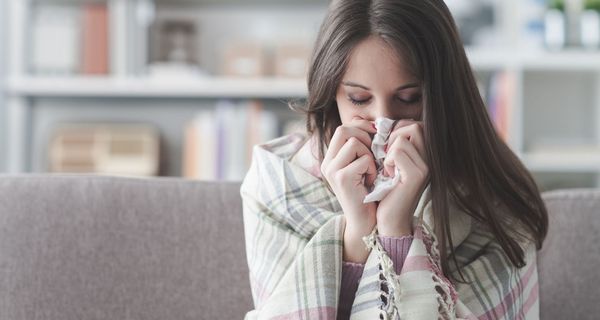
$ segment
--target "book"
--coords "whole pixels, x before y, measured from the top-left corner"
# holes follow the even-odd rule
[[[240,105],[232,105],[230,112],[230,120],[227,122],[228,126],[226,131],[228,132],[227,139],[225,143],[227,147],[227,165],[224,173],[223,180],[238,180],[244,175],[249,163],[249,162],[246,156],[247,132],[247,126],[248,122],[247,118],[248,108],[242,104]]]
[[[213,111],[204,111],[199,114],[196,124],[198,127],[198,134],[197,141],[199,145],[197,158],[199,169],[199,173],[196,178],[203,180],[217,180],[218,169],[217,166],[217,152],[216,147],[217,129],[215,121],[215,116]]]
[[[198,157],[198,132],[197,134],[198,129],[194,121],[185,125],[183,152],[183,167],[182,171],[184,177],[195,177],[199,175],[198,166],[197,164],[199,160]]]
[[[511,98],[514,93],[514,77],[509,72],[501,71],[494,73],[491,77],[487,103],[488,104],[489,114],[500,137],[507,143],[509,142],[510,136],[511,121],[513,108]]]
[[[81,73],[89,75],[104,75],[109,73],[109,22],[108,9],[106,4],[98,3],[88,3],[83,6],[82,24],[83,36]]]
[[[49,5],[40,5],[33,12],[32,22],[30,31],[31,41],[30,66],[33,73],[45,75],[68,75],[73,74],[79,71],[79,63],[81,54],[79,25],[78,20],[79,16],[79,12],[76,8],[69,6],[53,4]]]

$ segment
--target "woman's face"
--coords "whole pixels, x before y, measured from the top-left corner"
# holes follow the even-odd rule
[[[422,94],[421,85],[409,71],[408,67],[397,54],[395,50],[379,37],[371,36],[357,45],[351,53],[350,60],[336,94],[336,100],[342,124],[347,124],[356,117],[370,121],[374,121],[378,117],[384,117],[397,120],[404,119],[421,120],[422,108]]]

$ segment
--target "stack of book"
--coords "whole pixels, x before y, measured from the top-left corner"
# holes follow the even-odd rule
[[[190,179],[209,180],[221,180],[238,181],[242,179],[249,168],[253,146],[275,138],[281,134],[288,134],[290,130],[294,131],[302,130],[303,126],[296,120],[281,124],[275,112],[265,109],[260,101],[252,100],[237,102],[222,100],[217,103],[214,109],[201,111],[185,128],[183,167],[183,176]]]

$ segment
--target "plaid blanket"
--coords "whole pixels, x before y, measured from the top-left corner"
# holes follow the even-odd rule
[[[251,167],[241,186],[246,249],[254,308],[246,314],[245,319],[336,319],[342,269],[343,235],[345,224],[341,208],[334,195],[321,180],[290,160],[307,140],[306,134],[292,134],[254,147]],[[351,319],[539,319],[539,314],[536,252],[534,244],[524,244],[527,266],[517,269],[512,265],[491,233],[455,207],[451,207],[451,233],[459,265],[468,283],[453,283],[442,274],[437,241],[432,229],[433,223],[429,185],[420,198],[413,220],[414,239],[400,274],[395,273],[391,260],[377,239],[377,228],[369,235],[364,237],[365,250],[370,250],[351,310]],[[452,274],[459,274],[455,266]]]

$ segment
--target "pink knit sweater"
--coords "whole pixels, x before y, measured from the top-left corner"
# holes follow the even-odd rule
[[[337,319],[340,320],[344,320],[349,319],[350,314],[356,291],[364,269],[364,264],[343,261],[341,288],[340,292]],[[402,268],[403,264],[413,240],[413,236],[395,237],[377,236],[386,252],[393,262],[395,271],[398,275]]]

